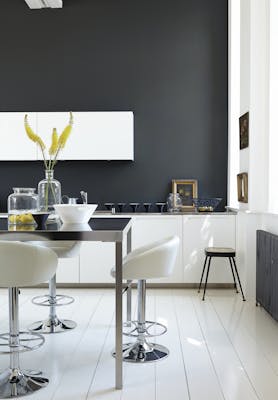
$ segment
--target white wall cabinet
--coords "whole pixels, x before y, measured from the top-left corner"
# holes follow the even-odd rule
[[[24,120],[25,112],[0,112],[0,135],[1,139],[0,154],[0,160],[4,161],[7,160],[37,160],[37,153],[36,144],[30,141],[26,134],[24,127]],[[37,118],[36,113],[28,112],[30,125],[36,127],[37,123]]]
[[[199,282],[205,258],[204,249],[211,246],[230,247],[235,248],[236,244],[235,237],[235,215],[193,215],[189,216],[183,216],[183,281],[186,283],[194,283]],[[228,259],[222,258],[213,258],[211,264],[209,276],[209,282],[220,283],[227,283],[232,282],[232,275]]]
[[[59,159],[68,160],[134,160],[134,123],[133,112],[126,112],[73,112],[74,118],[74,124],[72,133],[68,139],[68,143],[64,150],[59,154]],[[42,159],[41,151],[27,136],[24,127],[24,115],[28,114],[30,124],[34,131],[42,137],[46,144],[48,150],[50,146],[52,131],[55,126],[59,135],[68,123],[69,119],[69,112],[0,112],[0,132],[2,145],[0,151],[0,160],[35,160]]]
[[[63,150],[59,156],[59,159],[70,160],[134,160],[134,154],[133,143],[134,135],[133,133],[134,129],[133,112],[73,112],[74,120],[73,130],[68,140],[67,146]],[[38,133],[46,142],[49,141],[54,126],[60,134],[67,124],[69,119],[69,112],[39,112],[37,120],[38,122],[37,129]],[[42,154],[38,153],[40,160]]]

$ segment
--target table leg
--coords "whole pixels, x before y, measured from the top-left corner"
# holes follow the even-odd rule
[[[115,385],[116,389],[122,389],[123,382],[122,357],[122,322],[123,324],[122,317],[122,266],[123,256],[122,241],[120,242],[116,242],[116,279],[115,302],[115,306],[116,310],[115,315],[116,320],[115,339],[116,346],[115,363],[116,363],[115,368]]]
[[[127,326],[130,326],[132,307],[132,290],[131,285],[132,281],[131,280],[127,280],[127,286],[128,284],[127,293],[127,313],[126,318]],[[133,228],[130,228],[127,234],[127,254],[131,252],[131,229]]]

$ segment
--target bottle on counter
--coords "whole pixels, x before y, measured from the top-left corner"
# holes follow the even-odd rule
[[[180,212],[182,208],[182,200],[179,193],[169,193],[168,197],[167,198],[167,211],[170,212]]]

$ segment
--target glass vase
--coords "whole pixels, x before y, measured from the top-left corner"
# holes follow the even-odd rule
[[[61,185],[59,181],[54,178],[54,170],[45,170],[45,179],[39,182],[38,186],[39,206],[40,211],[48,212],[53,214],[55,210],[54,209],[53,204],[61,204]]]

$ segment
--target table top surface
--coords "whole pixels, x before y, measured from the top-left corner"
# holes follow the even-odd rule
[[[122,241],[124,235],[130,229],[131,223],[131,218],[93,218],[86,224],[64,224],[59,221],[50,221],[42,228],[32,225],[9,225],[7,218],[0,218],[0,240],[68,240],[91,241]]]

